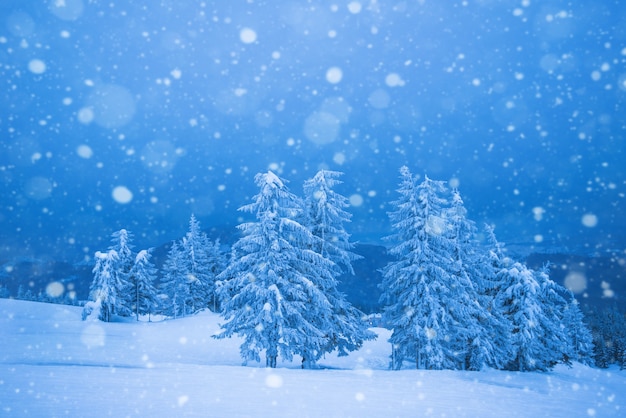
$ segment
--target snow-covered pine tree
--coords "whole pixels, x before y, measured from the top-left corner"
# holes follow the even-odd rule
[[[511,360],[512,352],[508,338],[511,330],[510,323],[497,310],[493,310],[493,299],[481,292],[481,286],[496,274],[487,261],[488,257],[481,251],[476,239],[476,228],[474,223],[467,218],[467,211],[464,206],[463,201],[458,190],[454,189],[452,193],[451,206],[448,212],[448,220],[450,227],[451,237],[454,243],[455,273],[461,292],[458,293],[456,309],[462,309],[465,313],[466,325],[458,335],[460,345],[459,352],[466,352],[466,358],[463,367],[472,370],[480,370],[486,367],[501,368]],[[465,338],[467,346],[462,345]]]
[[[304,183],[304,223],[315,237],[313,250],[334,262],[337,268],[332,272],[337,279],[342,272],[354,274],[351,262],[363,258],[351,251],[354,246],[349,240],[350,236],[345,229],[344,224],[350,222],[351,216],[345,209],[349,206],[347,198],[334,191],[333,187],[342,183],[338,178],[343,174],[335,171],[320,170],[315,176]],[[328,347],[322,351],[327,352],[337,349],[340,356],[344,355],[361,347],[364,340],[375,339],[375,334],[369,331],[366,324],[363,320],[364,314],[349,303],[341,292],[337,288],[337,282],[327,280],[319,284],[331,303],[334,313],[331,319],[334,323],[332,329],[332,333],[328,335]]]
[[[162,292],[160,304],[163,314],[175,318],[188,315],[190,312],[189,306],[190,294],[190,288],[186,272],[186,268],[185,255],[180,242],[173,241],[162,269],[162,275],[160,287]]]
[[[124,229],[114,232],[111,236],[111,245],[108,250],[115,250],[118,256],[118,263],[119,269],[122,274],[128,274],[134,263],[135,259],[135,255],[132,250],[133,246],[132,244],[133,234],[129,231]]]
[[[158,308],[157,288],[153,285],[156,279],[157,270],[151,259],[151,253],[152,249],[147,250],[142,250],[136,255],[135,262],[132,268],[129,276],[132,284],[133,300],[132,308],[138,322],[140,315],[148,315],[150,321],[150,315],[156,313]]]
[[[487,321],[487,327],[490,331],[490,343],[495,347],[494,357],[485,365],[499,369],[505,368],[513,358],[515,351],[511,343],[512,325],[509,319],[496,305],[496,297],[506,284],[498,274],[504,267],[508,259],[504,256],[503,245],[497,241],[492,226],[484,224],[484,241],[483,245],[476,244],[474,251],[475,259],[466,265],[469,271],[478,294],[479,302],[491,315],[492,320]]]
[[[552,366],[560,362],[569,362],[569,354],[573,351],[564,321],[564,316],[567,305],[566,298],[568,290],[554,281],[549,277],[549,265],[545,265],[540,269],[534,272],[535,277],[541,288],[541,300],[543,309],[548,321],[550,332],[546,334],[546,347],[552,347],[559,358],[553,362]]]
[[[305,223],[311,232],[321,239],[316,241],[316,251],[332,261],[346,273],[355,274],[351,262],[363,258],[352,252],[354,244],[349,241],[350,236],[345,229],[344,224],[351,222],[351,214],[344,210],[349,207],[348,198],[334,191],[333,187],[342,183],[338,178],[343,174],[337,171],[319,170],[313,178],[305,181],[304,185]]]
[[[503,285],[499,280],[497,275],[506,265],[510,260],[505,257],[504,250],[504,245],[497,240],[493,226],[485,223],[483,227],[484,239],[484,244],[480,250],[480,254],[481,262],[477,262],[474,266],[477,270],[479,293],[488,296],[493,300],[499,292]]]
[[[119,299],[117,308],[117,314],[121,316],[128,316],[132,315],[133,294],[132,282],[131,284],[130,273],[135,261],[135,255],[132,249],[133,247],[132,242],[133,234],[126,229],[122,229],[113,233],[111,237],[111,244],[108,250],[114,250],[117,254],[117,259],[115,267],[116,272],[119,279],[127,290],[125,293],[119,295]]]
[[[592,366],[594,362],[593,360],[594,350],[593,337],[584,320],[584,316],[581,310],[578,302],[572,292],[568,290],[566,300],[567,304],[564,309],[563,322],[569,341],[570,351],[566,354],[569,359],[587,365]]]
[[[219,239],[217,239],[212,242],[209,242],[208,253],[209,268],[210,280],[209,279],[210,287],[208,304],[213,312],[219,312],[221,309],[218,287],[220,284],[216,277],[225,269],[228,264],[228,260],[226,255],[223,251]]]
[[[290,361],[295,354],[303,357],[303,367],[311,367],[315,361],[328,346],[328,336],[332,331],[332,305],[318,283],[335,281],[333,275],[334,263],[311,249],[315,238],[306,227],[295,221],[301,216],[302,202],[288,190],[284,180],[270,172],[256,174],[255,181],[260,190],[251,203],[240,208],[244,212],[252,213],[257,221],[242,224],[238,226],[244,235],[234,245],[230,264],[217,278],[225,282],[222,287],[223,316],[226,321],[222,326],[222,332],[216,338],[225,338],[237,334],[244,338],[239,350],[244,361],[260,361],[260,352],[265,351],[266,367],[276,367],[278,356]]]
[[[395,209],[389,215],[395,233],[386,239],[396,243],[389,251],[397,259],[388,264],[382,271],[383,275],[381,302],[386,305],[384,313],[386,320],[393,328],[390,340],[393,347],[391,368],[400,369],[404,359],[414,359],[417,368],[438,369],[455,369],[464,361],[465,353],[457,351],[459,346],[459,331],[467,325],[462,317],[465,312],[457,306],[462,290],[455,276],[454,244],[450,239],[444,212],[449,204],[443,195],[446,191],[444,183],[427,178],[417,187],[408,167],[400,168],[401,180],[399,190],[400,198],[392,203]]]
[[[83,313],[83,319],[91,314],[93,309],[97,315],[99,319],[105,322],[110,322],[114,315],[125,316],[129,316],[129,310],[125,299],[128,292],[128,284],[122,277],[119,267],[120,262],[118,252],[112,249],[105,252],[95,252],[95,265],[93,271],[94,277],[90,289],[90,303],[86,304]]]
[[[538,274],[519,262],[515,262],[509,266],[501,269],[498,275],[504,286],[501,291],[496,297],[496,307],[510,320],[512,327],[511,343],[515,354],[507,368],[517,371],[544,371],[548,370],[561,360],[566,349],[563,345],[563,331],[559,323],[555,323],[549,308],[545,306],[546,300],[544,296],[545,287],[542,282],[546,279],[542,274]]]
[[[215,296],[215,276],[212,270],[212,266],[210,254],[213,249],[213,245],[209,240],[206,234],[201,230],[199,222],[192,213],[189,223],[189,229],[185,237],[183,237],[181,244],[181,248],[184,254],[184,269],[189,285],[189,305],[190,313],[195,313],[201,310],[209,307]]]

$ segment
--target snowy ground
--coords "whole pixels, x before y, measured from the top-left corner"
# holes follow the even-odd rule
[[[321,362],[321,370],[300,370],[298,361],[280,364],[278,369],[266,369],[257,364],[241,367],[237,340],[216,340],[210,337],[218,330],[219,317],[209,313],[183,319],[149,323],[118,323],[82,322],[80,308],[30,302],[0,299],[0,416],[58,417],[142,416],[159,417],[188,416],[217,417],[415,417],[419,416],[474,417],[587,417],[626,416],[626,373],[616,369],[600,370],[577,365],[572,368],[560,367],[549,373],[516,373],[496,371],[475,372],[406,370],[387,371],[389,348],[387,329],[374,329],[380,334],[377,341],[368,342],[362,350],[344,358],[330,356]]]

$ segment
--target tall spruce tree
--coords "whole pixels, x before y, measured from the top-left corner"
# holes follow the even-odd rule
[[[296,219],[301,219],[303,207],[301,200],[289,191],[283,180],[271,172],[257,174],[255,181],[261,191],[253,198],[253,202],[239,209],[255,215],[256,221],[238,225],[243,235],[234,246],[230,264],[217,278],[224,281],[222,288],[223,317],[226,321],[222,326],[223,332],[216,337],[223,338],[238,334],[244,338],[239,350],[244,361],[260,361],[260,352],[265,351],[266,367],[276,367],[278,357],[288,360],[299,354],[303,360],[303,367],[312,367],[317,359],[330,348],[329,339],[336,335],[333,320],[333,307],[324,290],[337,286],[333,273],[334,263],[314,250],[316,237]]]
[[[215,276],[212,271],[210,252],[214,249],[206,234],[201,230],[199,222],[192,213],[189,223],[189,229],[181,243],[181,249],[183,253],[184,273],[186,275],[189,286],[189,296],[188,303],[190,313],[195,313],[203,309],[208,308],[215,295]]]
[[[86,304],[83,313],[83,319],[94,313],[101,321],[108,322],[112,321],[114,315],[125,316],[130,316],[130,311],[127,301],[127,296],[129,288],[128,283],[123,276],[119,267],[120,263],[120,259],[117,251],[111,249],[106,252],[95,252],[95,265],[93,271],[94,277],[90,289],[90,303]]]
[[[568,290],[566,300],[566,304],[563,315],[563,322],[568,339],[568,343],[570,350],[566,355],[571,361],[575,361],[592,367],[593,363],[594,348],[593,339],[591,332],[585,323],[583,314],[577,301],[572,292]]]
[[[129,231],[125,229],[121,229],[111,234],[111,244],[108,250],[114,250],[117,254],[117,259],[115,267],[116,273],[126,290],[121,294],[117,309],[120,316],[128,316],[132,315],[133,309],[132,310],[134,290],[132,282],[130,277],[130,273],[135,261],[135,255],[132,242],[133,238],[133,234]]]
[[[558,354],[559,358],[554,361],[552,366],[559,362],[570,362],[569,354],[574,350],[570,343],[571,341],[568,336],[567,327],[564,321],[564,317],[567,306],[566,298],[568,293],[567,289],[553,281],[549,275],[549,265],[545,265],[540,269],[533,272],[537,281],[540,285],[541,290],[540,297],[542,307],[547,317],[550,330],[546,337],[548,347]]]
[[[191,313],[190,306],[190,287],[186,271],[186,264],[184,256],[184,252],[181,247],[181,243],[177,241],[173,241],[162,269],[162,275],[160,287],[161,291],[161,299],[160,303],[163,314],[175,318],[187,315]]]
[[[148,315],[150,321],[150,315],[156,313],[159,305],[158,304],[157,290],[154,284],[156,278],[157,270],[151,259],[151,253],[152,249],[147,250],[142,250],[136,255],[135,262],[130,272],[130,279],[132,287],[133,299],[132,308],[138,322],[140,315]]]
[[[553,313],[555,307],[550,305],[545,293],[552,293],[547,288],[545,275],[541,272],[535,272],[519,262],[514,262],[500,270],[498,275],[503,285],[502,289],[496,297],[496,306],[510,321],[512,325],[511,343],[514,353],[513,359],[506,367],[512,370],[519,371],[547,371],[564,358],[563,354],[568,350],[564,344],[564,335],[560,324]]]
[[[349,206],[347,198],[334,191],[334,187],[342,182],[338,178],[343,174],[335,171],[320,170],[315,176],[304,183],[304,223],[316,239],[313,240],[313,250],[334,262],[337,268],[332,272],[337,280],[342,272],[354,274],[351,262],[363,258],[351,251],[354,246],[349,240],[350,236],[345,229],[344,224],[350,222],[351,216],[345,209]],[[331,319],[333,325],[327,339],[327,347],[322,351],[327,352],[337,349],[339,355],[342,356],[361,347],[363,341],[375,338],[375,334],[367,330],[367,325],[363,320],[364,314],[349,303],[341,292],[337,288],[337,282],[328,280],[319,284],[331,303],[334,313]]]
[[[492,359],[486,365],[493,368],[502,369],[509,364],[514,355],[514,349],[511,343],[511,338],[513,327],[510,320],[496,305],[496,297],[503,289],[506,284],[502,282],[502,277],[497,274],[505,267],[506,259],[504,255],[503,245],[497,241],[492,226],[484,224],[484,241],[483,245],[476,244],[474,251],[475,259],[466,265],[469,271],[478,294],[478,301],[487,311],[491,317],[486,320],[486,326],[490,333],[490,343],[495,348]]]
[[[228,264],[228,260],[226,255],[221,248],[221,244],[219,239],[215,239],[213,242],[209,242],[208,251],[209,272],[210,276],[209,285],[209,296],[207,301],[209,306],[213,312],[220,312],[221,310],[219,291],[220,283],[217,276],[225,269]]]
[[[134,246],[132,245],[133,235],[131,232],[125,229],[121,229],[111,234],[111,245],[109,246],[109,250],[115,250],[118,256],[118,271],[123,275],[129,273],[135,261],[135,255],[132,249]]]
[[[305,223],[313,235],[319,238],[316,242],[316,251],[325,257],[331,260],[346,273],[355,274],[351,262],[363,258],[352,252],[354,244],[349,241],[350,237],[343,224],[351,222],[351,214],[344,210],[349,207],[348,199],[332,189],[337,185],[342,183],[338,178],[343,174],[339,172],[326,170],[319,170],[315,176],[304,183]]]
[[[491,278],[494,273],[489,267],[489,263],[485,263],[487,258],[476,242],[476,228],[474,223],[466,217],[467,211],[464,206],[463,201],[458,190],[454,189],[452,193],[452,198],[448,218],[450,225],[451,236],[454,242],[454,257],[456,264],[455,268],[461,294],[457,298],[459,305],[464,308],[468,326],[464,330],[462,338],[466,338],[467,346],[462,348],[463,340],[461,337],[459,350],[466,352],[464,368],[472,370],[480,370],[486,367],[501,368],[509,362],[512,354],[509,341],[511,327],[509,322],[498,311],[493,309],[492,299],[481,292],[481,285]]]
[[[395,244],[389,251],[396,259],[382,270],[383,276],[381,301],[386,305],[384,313],[386,321],[394,328],[390,339],[393,348],[392,357],[392,368],[399,369],[406,358],[414,360],[417,368],[440,369],[456,369],[466,354],[458,352],[459,330],[467,326],[461,320],[468,305],[462,306],[458,305],[459,284],[455,277],[454,245],[450,239],[444,214],[448,202],[443,195],[446,190],[443,182],[430,180],[427,176],[418,187],[408,168],[404,166],[400,169],[401,181],[399,189],[400,198],[392,203],[395,210],[389,213],[395,233],[387,238]]]

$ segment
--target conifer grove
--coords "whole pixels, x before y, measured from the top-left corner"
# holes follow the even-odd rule
[[[265,362],[266,367],[276,367],[279,360],[301,359],[303,368],[314,368],[322,356],[335,351],[341,356],[360,348],[364,342],[375,337],[362,312],[352,306],[337,287],[342,274],[354,274],[353,262],[360,259],[346,229],[351,219],[348,200],[335,189],[341,184],[339,172],[322,170],[303,184],[301,196],[291,191],[286,180],[270,171],[255,176],[258,193],[239,209],[248,220],[238,225],[238,238],[231,248],[210,239],[192,214],[186,236],[172,242],[160,270],[153,264],[152,249],[133,252],[132,234],[123,229],[114,233],[109,249],[96,252],[90,298],[83,310],[84,318],[112,321],[120,317],[151,318],[157,315],[171,319],[187,316],[207,309],[222,315],[221,331],[215,338],[241,337],[240,355],[244,362]],[[407,167],[401,167],[396,199],[388,203],[392,234],[385,238],[392,260],[382,270],[382,324],[392,330],[390,341],[390,368],[479,370],[489,368],[523,371],[546,371],[559,363],[604,361],[608,364],[624,353],[609,353],[596,348],[601,338],[591,334],[574,294],[549,278],[549,265],[537,271],[507,257],[503,245],[496,240],[492,226],[479,228],[468,217],[459,190],[448,188],[445,182],[414,176]]]

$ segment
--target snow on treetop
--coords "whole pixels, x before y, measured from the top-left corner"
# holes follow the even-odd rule
[[[261,181],[268,185],[274,185],[279,188],[285,187],[284,186],[284,184],[282,180],[275,174],[270,170],[265,174],[262,174],[262,179]]]

